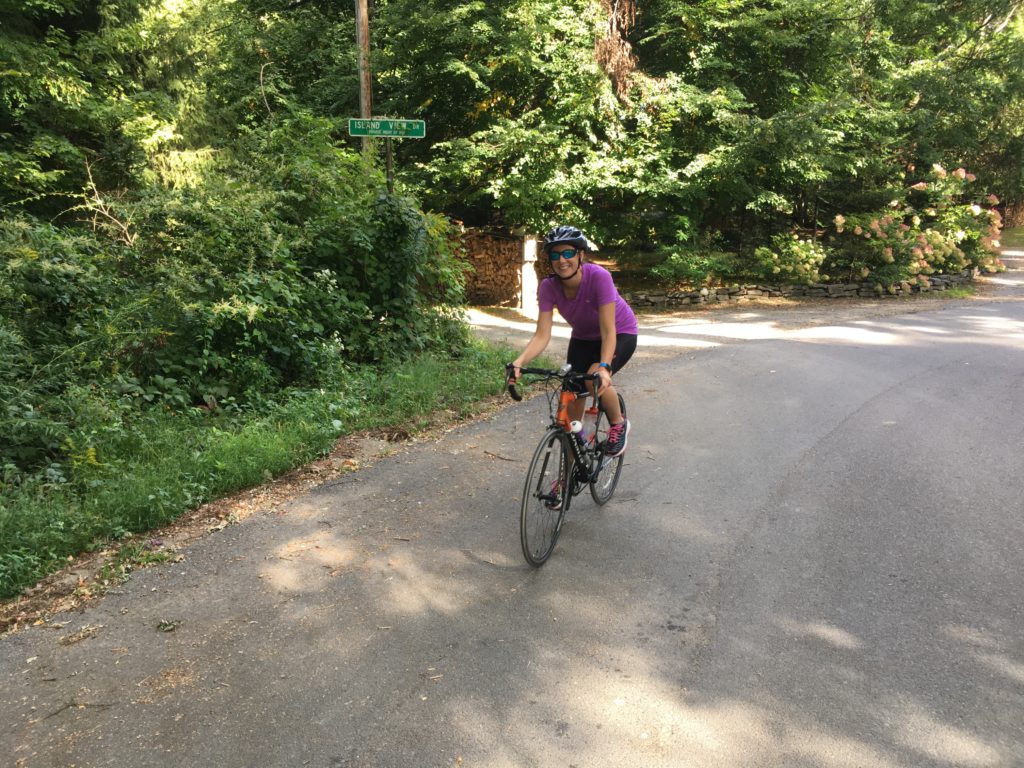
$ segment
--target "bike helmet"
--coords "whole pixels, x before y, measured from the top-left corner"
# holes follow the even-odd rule
[[[544,237],[544,243],[543,247],[545,252],[549,252],[552,246],[563,244],[569,244],[581,250],[586,250],[591,251],[596,249],[593,245],[579,229],[568,225],[560,225],[549,231]]]

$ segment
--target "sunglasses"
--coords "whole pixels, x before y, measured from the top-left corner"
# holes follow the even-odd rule
[[[552,250],[548,252],[549,258],[552,261],[557,261],[561,258],[562,259],[569,260],[573,258],[577,255],[577,249],[571,248],[562,251]]]

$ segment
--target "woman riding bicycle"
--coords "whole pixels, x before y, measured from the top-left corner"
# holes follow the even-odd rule
[[[626,448],[629,424],[621,410],[618,397],[612,384],[612,376],[626,364],[636,350],[638,327],[633,311],[617,292],[611,275],[605,268],[584,261],[586,253],[594,248],[579,229],[562,225],[545,234],[543,248],[549,258],[552,275],[542,280],[538,289],[539,313],[535,333],[523,352],[512,364],[515,379],[519,378],[521,368],[543,352],[550,341],[555,307],[572,328],[566,361],[576,371],[599,375],[598,395],[608,416],[610,426],[605,449],[606,455],[614,457],[622,454]],[[570,404],[570,418],[580,420],[586,401],[581,398]]]

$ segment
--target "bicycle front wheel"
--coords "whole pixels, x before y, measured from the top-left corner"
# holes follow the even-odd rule
[[[612,498],[619,479],[623,464],[624,456],[620,455],[614,458],[603,456],[603,446],[606,440],[609,426],[608,416],[602,408],[598,415],[596,440],[599,447],[599,454],[596,460],[600,467],[592,476],[590,487],[591,494],[596,504],[603,505]],[[626,406],[620,393],[618,399],[623,416],[626,416]]]
[[[567,508],[572,497],[568,474],[569,461],[563,433],[550,429],[535,451],[528,470],[522,498],[520,527],[522,550],[527,562],[536,567],[542,565],[549,557],[555,546]]]

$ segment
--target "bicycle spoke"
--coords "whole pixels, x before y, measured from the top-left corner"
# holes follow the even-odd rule
[[[557,540],[563,518],[571,497],[562,439],[558,433],[549,432],[538,446],[528,471],[522,502],[520,527],[522,548],[525,558],[531,565],[538,566],[547,560]]]

